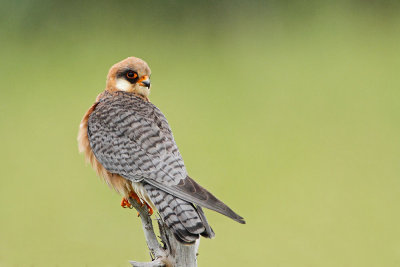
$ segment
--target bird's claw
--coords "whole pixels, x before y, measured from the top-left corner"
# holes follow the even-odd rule
[[[128,199],[124,197],[123,197],[121,202],[121,206],[124,208],[128,208],[132,209],[133,208]],[[140,199],[135,192],[132,191],[130,192],[128,197],[133,199],[137,201],[140,205],[143,205],[142,201]]]
[[[132,209],[132,206],[126,198],[122,198],[121,205],[121,207],[125,208],[129,208]]]
[[[135,192],[131,191],[129,195],[129,198],[131,198],[137,201],[142,207],[145,205],[147,206],[147,210],[150,216],[151,215],[153,214],[153,210],[150,205],[146,204],[148,203],[142,201]],[[121,205],[124,208],[128,208],[132,209],[133,208],[132,206],[126,198],[124,198],[126,197],[122,198]],[[140,215],[138,211],[138,213],[138,218]]]
[[[150,216],[153,214],[153,210],[151,206],[146,203],[145,203],[147,207],[148,212]]]

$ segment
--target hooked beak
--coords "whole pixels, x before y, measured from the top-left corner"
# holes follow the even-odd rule
[[[141,77],[138,82],[140,86],[141,86],[145,87],[150,88],[150,80],[148,76],[146,75],[145,75]]]

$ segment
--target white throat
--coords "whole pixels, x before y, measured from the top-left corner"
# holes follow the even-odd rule
[[[132,85],[127,80],[122,78],[118,78],[116,81],[116,87],[118,90],[125,91],[129,91]]]

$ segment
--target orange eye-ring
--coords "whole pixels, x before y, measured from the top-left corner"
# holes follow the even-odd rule
[[[129,71],[126,73],[126,77],[129,79],[133,79],[137,78],[137,73],[133,71]]]

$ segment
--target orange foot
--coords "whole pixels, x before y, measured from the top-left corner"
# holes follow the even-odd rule
[[[132,206],[129,202],[125,197],[123,197],[121,202],[121,206],[124,208],[132,208]],[[131,191],[129,194],[129,197],[136,200],[140,205],[143,205],[142,202],[135,192]]]
[[[122,198],[121,205],[121,207],[126,208],[132,208],[132,206],[126,198]]]
[[[130,198],[135,199],[142,207],[145,204],[147,206],[148,212],[151,216],[153,214],[153,210],[150,205],[149,206],[146,202],[142,202],[140,198],[138,196],[134,191],[131,191],[129,195]],[[122,198],[121,205],[124,208],[132,208],[132,206],[126,198]],[[139,212],[138,215],[139,217]]]
[[[150,217],[153,213],[153,210],[150,205],[149,205],[145,202],[146,207],[147,205],[148,212],[150,215]]]

